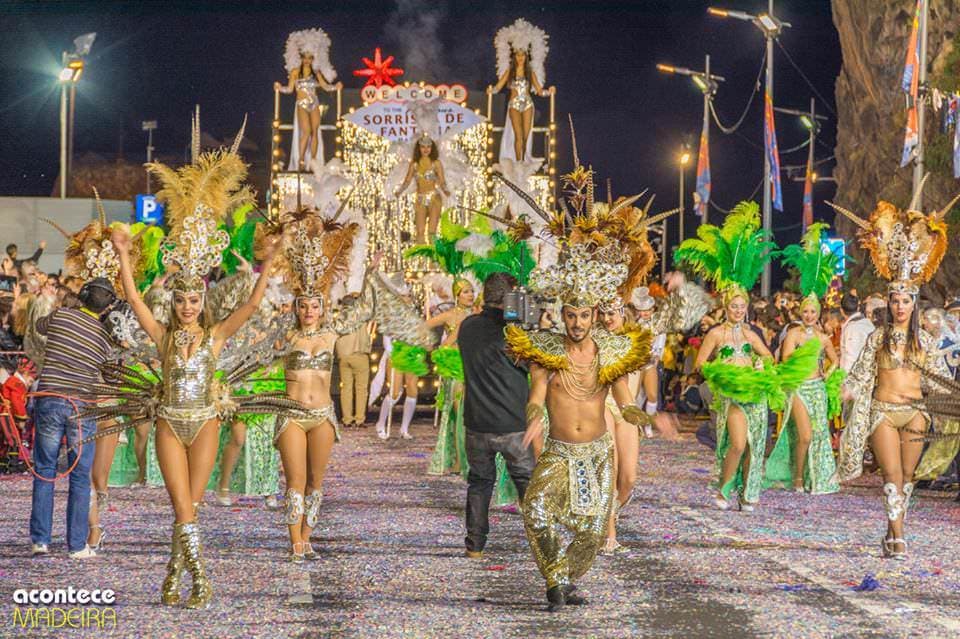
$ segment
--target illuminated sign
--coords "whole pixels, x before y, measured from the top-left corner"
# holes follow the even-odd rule
[[[408,110],[406,102],[375,102],[344,116],[346,120],[374,134],[394,141],[409,140],[419,133],[415,116]],[[439,107],[437,114],[440,133],[445,133],[451,129],[463,131],[483,122],[485,118],[460,105],[444,101]],[[431,134],[436,133],[432,129]]]
[[[158,226],[163,225],[164,217],[164,205],[158,201],[154,195],[137,194],[135,198],[135,221]]]
[[[431,100],[439,97],[455,103],[462,104],[466,102],[468,95],[467,89],[461,84],[445,85],[413,84],[408,86],[384,86],[378,87],[367,85],[361,91],[361,98],[366,103],[381,101]]]

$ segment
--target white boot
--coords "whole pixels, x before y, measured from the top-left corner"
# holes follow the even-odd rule
[[[417,400],[416,397],[407,397],[404,402],[401,429],[401,437],[404,439],[412,439],[412,437],[409,433],[409,427],[415,414]]]
[[[380,414],[376,426],[378,436],[381,440],[385,440],[389,438],[389,431],[387,425],[387,423],[393,408],[397,400],[393,398],[388,394],[383,400],[381,407]]]

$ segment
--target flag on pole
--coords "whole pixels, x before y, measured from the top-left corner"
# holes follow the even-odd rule
[[[949,108],[950,116],[954,124],[953,153],[953,170],[954,178],[960,178],[960,112],[960,94],[953,94],[950,99]]]
[[[773,208],[779,211],[783,212],[782,194],[780,176],[780,164],[775,130],[773,104],[769,91],[765,91],[764,134],[765,151],[769,160],[771,197]]]
[[[906,122],[905,140],[901,160],[901,167],[906,166],[911,160],[915,149],[919,142],[918,107],[919,87],[920,41],[919,36],[920,16],[924,0],[917,0],[913,21],[907,48],[905,65],[902,80],[902,89],[906,94],[907,115]]]
[[[809,148],[804,186],[802,214],[803,218],[803,230],[805,231],[813,222],[813,184],[814,180],[813,173],[814,166],[813,162],[814,158],[812,143]]]
[[[708,123],[705,121],[701,135],[698,156],[696,187],[696,192],[697,196],[694,211],[699,217],[703,218],[707,211],[711,192],[711,179],[709,155],[708,128]]]

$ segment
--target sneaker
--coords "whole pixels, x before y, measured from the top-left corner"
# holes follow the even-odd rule
[[[91,548],[87,544],[82,550],[71,552],[69,554],[70,559],[85,559],[97,557],[97,553]]]
[[[32,556],[46,555],[49,554],[48,544],[36,543],[32,544]]]
[[[228,507],[233,505],[233,501],[229,489],[225,490],[218,489],[216,492],[216,501],[222,506],[226,506]]]

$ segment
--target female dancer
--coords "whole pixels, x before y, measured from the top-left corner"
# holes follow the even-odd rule
[[[361,322],[369,321],[369,304],[360,300],[350,308],[350,317],[333,317],[327,314],[329,290],[335,278],[344,272],[349,260],[350,248],[360,227],[353,223],[325,233],[320,225],[308,229],[309,221],[304,221],[298,229],[294,240],[285,247],[286,260],[295,276],[286,278],[296,293],[295,309],[298,327],[286,338],[291,349],[284,358],[287,397],[301,403],[306,408],[303,415],[277,419],[274,441],[279,450],[286,480],[286,518],[291,544],[290,560],[297,564],[317,556],[310,543],[310,535],[317,524],[322,500],[322,485],[334,441],[340,441],[339,427],[330,393],[335,343],[339,336],[353,332]],[[380,258],[374,257],[371,267],[376,268]]]
[[[853,479],[862,473],[864,451],[868,438],[883,475],[884,502],[887,518],[886,532],[880,543],[883,557],[906,559],[907,547],[904,531],[904,522],[913,490],[913,476],[923,448],[923,439],[933,421],[922,401],[923,391],[932,385],[923,372],[949,378],[948,370],[933,338],[919,326],[917,299],[921,285],[933,278],[947,247],[947,228],[943,219],[956,200],[942,210],[926,215],[917,210],[916,200],[922,188],[922,184],[906,212],[882,200],[867,221],[835,205],[831,206],[854,221],[861,229],[859,236],[879,275],[891,280],[888,289],[886,323],[870,335],[844,386],[844,397],[853,401],[845,415],[838,462],[838,476],[841,481]]]
[[[508,124],[504,129],[500,157],[505,160],[506,144],[512,140],[514,160],[524,163],[530,150],[534,115],[534,107],[531,93],[544,97],[555,94],[555,88],[544,89],[540,83],[545,79],[544,62],[548,48],[546,44],[547,36],[543,31],[522,19],[518,19],[513,25],[500,29],[495,38],[499,79],[496,85],[486,88],[489,94],[499,93],[509,82],[510,96],[508,104]]]
[[[800,272],[801,293],[805,296],[799,306],[800,323],[787,331],[781,349],[781,359],[787,359],[796,349],[812,339],[818,340],[821,345],[816,369],[788,400],[783,419],[784,426],[766,463],[765,487],[778,483],[792,485],[794,491],[816,494],[828,494],[840,490],[835,475],[836,467],[831,442],[829,421],[839,410],[839,391],[844,373],[839,367],[839,359],[830,337],[819,326],[821,307],[819,297],[825,294],[836,271],[837,256],[822,251],[820,239],[826,224],[813,224],[808,229],[801,244],[791,245],[782,251],[783,261]]]
[[[317,93],[318,87],[330,92],[340,90],[343,83],[331,84],[337,75],[330,62],[329,56],[330,40],[326,33],[319,28],[294,32],[288,36],[284,58],[289,80],[285,86],[278,82],[274,82],[274,90],[287,94],[296,92],[296,122],[290,160],[290,168],[301,171],[323,165],[323,156],[317,152],[321,141],[319,129],[322,113]],[[310,149],[309,156],[306,149],[309,143]]]
[[[816,353],[820,343],[812,339],[774,370],[771,353],[760,336],[746,321],[749,299],[749,293],[776,247],[774,243],[767,240],[760,226],[759,208],[754,202],[742,202],[727,216],[722,227],[701,224],[697,239],[685,240],[675,252],[676,261],[690,265],[695,272],[715,281],[722,292],[725,322],[707,332],[694,363],[695,370],[701,370],[713,393],[717,432],[716,460],[719,478],[713,500],[717,508],[729,509],[728,498],[735,488],[739,493],[739,509],[744,512],[753,512],[762,488],[763,468],[769,408],[779,409],[784,389],[793,390],[809,376],[816,365]]]
[[[452,285],[455,306],[430,318],[426,323],[426,327],[432,329],[443,326],[444,336],[440,346],[431,355],[441,381],[443,400],[440,410],[440,426],[437,443],[428,466],[428,474],[442,475],[448,472],[463,473],[467,467],[465,451],[465,435],[462,412],[463,374],[457,343],[457,338],[460,325],[473,311],[475,299],[474,287],[469,280],[457,278]]]
[[[164,253],[164,264],[178,270],[171,278],[173,293],[168,327],[157,321],[137,290],[130,258],[131,238],[122,228],[115,229],[112,238],[119,255],[122,283],[126,298],[143,328],[157,347],[161,358],[162,400],[157,408],[156,445],[158,460],[175,515],[171,557],[162,589],[162,603],[172,606],[180,602],[179,579],[184,564],[193,577],[193,584],[187,608],[206,607],[214,593],[203,567],[197,511],[216,459],[220,410],[217,405],[216,361],[224,344],[256,311],[266,288],[276,242],[269,242],[261,274],[250,297],[220,323],[210,325],[211,312],[204,308],[206,289],[204,277],[221,262],[221,255],[230,239],[216,224],[228,211],[212,209],[211,202],[222,206],[231,201],[246,175],[246,167],[235,153],[218,152],[176,172],[162,165],[149,165],[165,185],[157,196],[168,201],[174,248]]]
[[[441,193],[449,197],[451,193],[447,186],[443,166],[439,159],[439,152],[436,142],[424,132],[417,141],[405,178],[393,195],[398,198],[416,176],[416,191],[414,204],[416,235],[415,241],[418,245],[425,243],[425,229],[429,223],[428,231],[429,241],[433,240],[439,223],[442,201]]]

